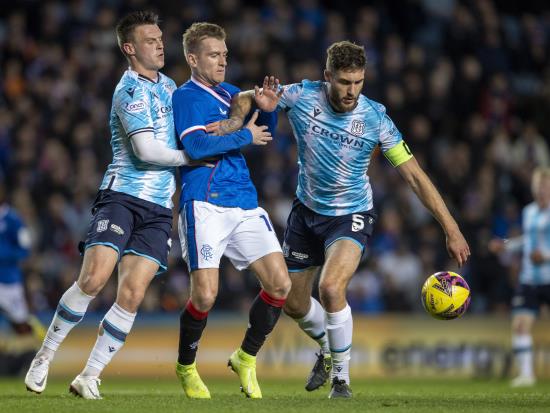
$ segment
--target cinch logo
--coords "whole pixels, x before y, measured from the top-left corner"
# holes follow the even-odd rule
[[[170,106],[163,106],[165,107],[161,107],[160,111],[164,114],[165,113],[170,113],[172,111],[172,107]]]
[[[145,103],[141,101],[135,101],[137,102],[128,103],[126,107],[126,110],[130,112],[136,112],[144,109],[145,107]]]
[[[347,135],[340,134],[335,132],[332,132],[317,125],[313,124],[310,129],[315,133],[321,136],[330,138],[337,142],[338,144],[343,145],[348,147],[359,148],[363,148],[364,142],[361,141]]]

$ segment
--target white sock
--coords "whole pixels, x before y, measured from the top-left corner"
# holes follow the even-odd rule
[[[47,332],[46,336],[40,349],[37,354],[37,357],[45,357],[51,361],[53,359],[55,352],[69,333],[82,319],[87,309],[89,304],[94,297],[86,294],[81,290],[75,282],[63,295],[60,300],[55,314]]]
[[[328,341],[328,337],[326,333],[325,322],[325,313],[320,303],[312,297],[310,297],[311,303],[309,311],[303,318],[295,319],[299,326],[303,331],[320,345],[321,349],[324,354],[330,353]]]
[[[332,361],[331,380],[336,377],[340,380],[345,380],[348,384],[350,383],[349,374],[349,363],[351,352],[353,325],[353,321],[350,307],[346,303],[346,307],[343,310],[333,313],[326,312],[327,332]]]
[[[100,325],[98,336],[85,368],[81,374],[83,376],[99,376],[102,371],[124,344],[126,337],[130,331],[137,313],[130,313],[115,303],[106,314]]]
[[[514,353],[518,366],[520,376],[529,377],[534,377],[533,364],[533,343],[532,336],[528,334],[524,334],[518,335],[514,334],[512,337],[512,345]]]

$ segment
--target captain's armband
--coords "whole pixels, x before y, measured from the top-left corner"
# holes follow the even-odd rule
[[[394,167],[396,167],[407,161],[413,157],[412,153],[407,145],[404,141],[400,141],[400,142],[389,150],[384,153],[384,155],[392,165]]]

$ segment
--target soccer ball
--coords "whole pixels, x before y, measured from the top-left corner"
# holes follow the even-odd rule
[[[470,289],[467,283],[459,274],[449,271],[444,271],[433,274],[427,278],[422,288],[422,303],[425,309],[432,317],[442,320],[448,320],[457,318],[463,315],[466,311],[470,303]]]

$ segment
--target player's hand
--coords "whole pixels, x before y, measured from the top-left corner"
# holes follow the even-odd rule
[[[530,258],[531,260],[534,265],[539,265],[544,263],[545,262],[545,258],[541,251],[539,250],[535,250],[531,253]]]
[[[252,143],[255,145],[265,145],[273,139],[269,131],[267,126],[263,125],[259,126],[254,123],[258,117],[258,111],[255,111],[252,116],[248,123],[246,124],[245,128],[249,129],[252,133],[253,139]]]
[[[505,242],[503,239],[499,238],[494,238],[489,241],[488,245],[488,249],[491,253],[495,254],[499,254],[503,252],[505,248]]]
[[[449,256],[453,258],[457,263],[459,267],[462,267],[466,262],[471,254],[469,246],[465,239],[460,231],[457,231],[447,235],[446,242],[447,249]]]
[[[257,106],[260,110],[267,112],[272,112],[276,110],[278,102],[283,93],[284,89],[280,85],[279,79],[278,79],[273,76],[265,76],[261,90],[258,86],[255,86],[254,93],[254,99]]]

